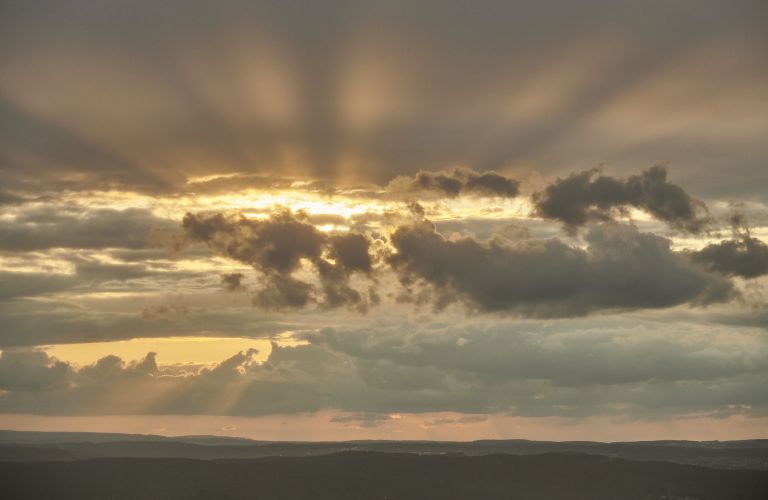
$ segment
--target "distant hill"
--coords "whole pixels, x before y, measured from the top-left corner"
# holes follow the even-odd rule
[[[9,461],[79,460],[93,458],[130,458],[246,459],[279,456],[313,456],[352,451],[429,455],[452,455],[481,456],[494,454],[527,455],[547,453],[573,453],[599,455],[638,461],[655,461],[706,466],[714,468],[768,470],[768,440],[722,441],[697,442],[693,441],[661,441],[604,443],[598,442],[553,442],[518,440],[486,440],[467,442],[403,441],[290,442],[257,441],[241,438],[222,436],[186,436],[170,437],[146,435],[86,433],[57,433],[0,431],[0,460]]]
[[[641,463],[590,455],[566,454],[543,454],[527,456],[493,455],[475,457],[356,452],[309,457],[276,457],[246,460],[133,459],[97,459],[67,462],[0,463],[0,487],[3,500],[133,500],[238,500],[242,499],[307,500],[387,499],[392,500],[488,500],[765,500],[768,496],[768,471],[720,470],[666,463]]]
[[[216,445],[223,444],[235,444],[248,445],[265,442],[239,437],[208,435],[186,435],[169,437],[160,435],[146,434],[109,433],[87,432],[57,432],[0,430],[0,444],[42,444],[79,443],[146,442],[183,442],[187,443]]]

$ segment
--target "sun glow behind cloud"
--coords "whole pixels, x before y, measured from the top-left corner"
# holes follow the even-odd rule
[[[254,361],[263,362],[268,358],[271,351],[271,341],[263,339],[216,337],[196,337],[138,338],[123,341],[90,343],[64,344],[45,346],[44,350],[50,355],[60,360],[70,362],[77,366],[89,365],[108,355],[117,355],[125,361],[134,361],[142,359],[149,352],[156,352],[158,365],[213,365],[221,362],[238,352],[256,348],[259,352],[253,356]]]

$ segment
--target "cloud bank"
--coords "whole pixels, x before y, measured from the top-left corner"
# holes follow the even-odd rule
[[[616,318],[597,321],[525,322],[477,322],[436,325],[391,322],[354,329],[324,329],[304,332],[305,345],[291,347],[274,345],[265,363],[254,362],[254,350],[240,352],[217,364],[205,368],[159,364],[153,352],[138,361],[126,362],[112,355],[81,368],[52,358],[40,350],[5,350],[0,357],[0,409],[5,412],[76,415],[81,414],[148,414],[269,415],[334,409],[351,413],[335,421],[365,427],[385,423],[392,413],[456,412],[481,415],[498,412],[521,416],[563,416],[614,415],[634,420],[698,414],[727,416],[737,412],[763,416],[768,408],[764,388],[768,375],[766,338],[761,330],[672,323],[661,326],[655,321],[636,321],[631,325]],[[452,422],[435,422],[431,425],[446,425]]]
[[[439,309],[459,299],[482,311],[508,311],[528,316],[549,317],[577,316],[600,310],[662,308],[686,303],[702,305],[730,300],[734,288],[728,281],[693,264],[685,255],[671,250],[669,240],[650,234],[643,234],[631,226],[607,225],[593,227],[586,236],[587,248],[583,250],[568,245],[556,239],[513,245],[497,238],[485,244],[469,238],[449,240],[437,233],[433,224],[426,222],[396,229],[391,238],[396,252],[387,259],[399,275],[404,286],[427,284],[433,292],[432,303]]]

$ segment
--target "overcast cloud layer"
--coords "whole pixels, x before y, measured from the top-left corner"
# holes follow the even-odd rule
[[[766,114],[766,5],[762,0],[647,2],[590,0],[577,3],[548,0],[462,2],[458,1],[331,2],[309,5],[302,1],[155,2],[142,0],[97,2],[80,1],[4,1],[0,42],[0,116],[3,182],[9,188],[33,191],[41,186],[77,188],[122,186],[149,192],[168,192],[183,183],[186,177],[233,171],[299,173],[385,182],[395,175],[465,165],[479,170],[504,169],[566,174],[605,163],[627,172],[665,161],[675,165],[677,176],[705,196],[764,197]],[[28,174],[20,179],[15,173],[22,166]]]

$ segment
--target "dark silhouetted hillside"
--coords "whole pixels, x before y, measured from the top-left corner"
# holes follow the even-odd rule
[[[765,500],[768,496],[768,473],[760,471],[718,470],[686,465],[632,462],[597,456],[552,454],[526,456],[492,455],[478,457],[367,453],[345,453],[313,457],[277,457],[247,460],[130,459],[99,459],[65,462],[0,463],[0,496],[5,500],[108,500],[140,499],[145,500],[227,500],[250,499],[288,500],[405,499],[422,500],[483,499],[536,500],[652,500],[670,499],[721,500]]]

